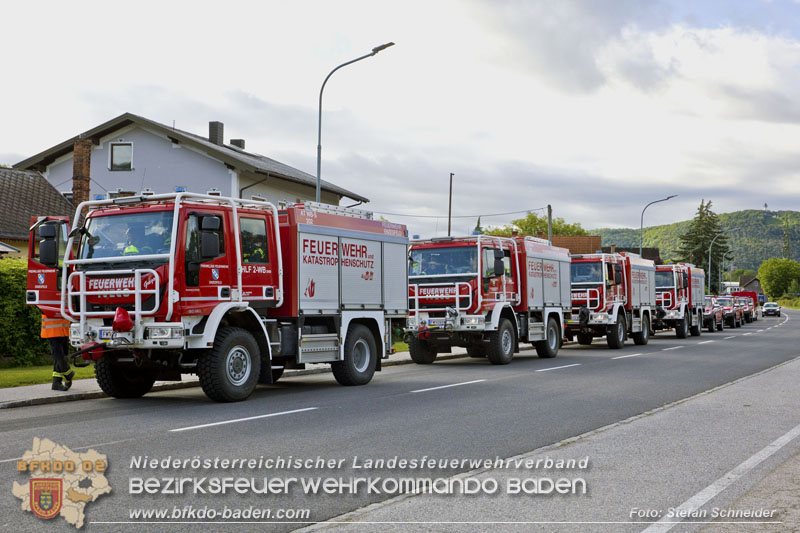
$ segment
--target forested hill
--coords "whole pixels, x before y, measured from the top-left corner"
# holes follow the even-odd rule
[[[762,261],[772,257],[783,257],[784,231],[788,231],[790,246],[790,258],[800,261],[800,211],[779,211],[745,210],[717,215],[723,229],[738,228],[740,230],[728,233],[730,247],[733,252],[735,268],[741,268],[757,270]],[[679,245],[679,237],[686,232],[690,224],[688,220],[667,225],[653,226],[644,228],[644,247],[658,247],[663,260],[678,260],[677,252]],[[588,229],[589,234],[602,236],[602,246],[639,247],[639,229],[615,228]]]

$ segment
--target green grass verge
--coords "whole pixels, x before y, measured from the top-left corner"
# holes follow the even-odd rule
[[[6,388],[37,384],[52,383],[52,365],[43,366],[21,367],[0,369],[0,388]],[[74,368],[76,375],[74,379],[85,379],[94,378],[94,364],[89,366],[81,368]]]

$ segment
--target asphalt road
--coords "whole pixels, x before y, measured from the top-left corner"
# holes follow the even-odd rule
[[[511,457],[636,415],[791,360],[800,355],[796,325],[800,325],[800,313],[789,312],[787,316],[762,319],[745,327],[679,340],[670,332],[659,333],[644,348],[629,341],[623,350],[609,350],[602,340],[589,347],[565,346],[556,359],[539,359],[533,350],[522,351],[510,365],[497,367],[476,359],[452,360],[428,366],[408,365],[386,368],[367,387],[339,387],[328,374],[292,378],[258,390],[247,402],[220,405],[208,401],[200,389],[160,392],[135,400],[100,399],[0,411],[0,469],[8,490],[0,491],[0,528],[7,531],[41,531],[41,521],[19,510],[19,501],[10,492],[11,481],[25,482],[28,476],[16,472],[16,459],[30,447],[34,437],[47,438],[81,452],[90,447],[108,456],[110,467],[107,476],[114,492],[90,504],[86,511],[87,531],[177,531],[198,529],[198,524],[178,523],[200,520],[191,516],[161,524],[130,523],[129,509],[230,508],[310,509],[310,518],[257,527],[278,531],[296,529],[309,521],[322,521],[395,494],[306,494],[297,486],[287,495],[249,495],[129,494],[129,479],[136,477],[237,477],[272,478],[369,477],[398,475],[395,469],[353,469],[354,460],[399,458],[470,459],[482,460]],[[157,458],[289,458],[343,460],[342,468],[194,470],[190,469],[132,469],[132,457]],[[434,477],[473,469],[468,464],[452,468],[405,470],[406,475]],[[74,529],[59,518],[47,525],[65,531]],[[251,530],[254,524],[227,524],[225,530]]]

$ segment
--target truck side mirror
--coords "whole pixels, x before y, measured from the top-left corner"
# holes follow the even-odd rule
[[[689,278],[687,273],[683,273],[682,275],[683,281],[683,288],[689,288]]]
[[[618,264],[615,264],[614,267],[615,279],[614,284],[617,285],[621,285],[622,283],[622,266]]]
[[[206,231],[218,231],[220,228],[220,218],[217,216],[203,216],[201,223],[201,230]]]
[[[220,242],[219,235],[210,231],[203,231],[201,234],[201,258],[203,261],[215,258],[219,255]]]
[[[499,249],[494,249],[494,259],[497,260],[503,260],[504,256],[504,254],[503,250]]]
[[[504,275],[505,271],[504,264],[502,259],[495,259],[494,264],[494,277],[500,277]]]
[[[54,224],[44,224],[39,229],[39,234],[42,239],[39,245],[39,261],[46,266],[53,268],[58,267],[59,247],[59,243],[56,238],[58,231],[58,226]]]

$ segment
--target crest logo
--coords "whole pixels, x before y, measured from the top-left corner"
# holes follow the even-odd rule
[[[37,277],[38,281],[39,284],[43,284],[45,282],[45,278],[44,274],[40,273]]]
[[[62,507],[63,497],[63,479],[45,479],[39,478],[29,480],[31,498],[30,503],[31,511],[40,518],[45,519],[50,519],[57,516]]]
[[[215,280],[215,281],[219,279],[219,270],[215,268],[214,267],[211,272],[213,280]]]

